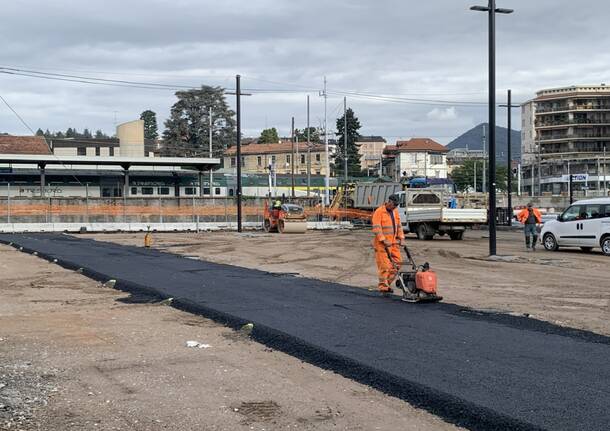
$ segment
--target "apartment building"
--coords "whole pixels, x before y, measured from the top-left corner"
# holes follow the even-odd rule
[[[360,162],[361,170],[368,173],[373,176],[377,175],[379,171],[383,154],[383,151],[387,144],[386,140],[380,136],[361,136],[356,143],[358,146],[358,151],[360,155]]]
[[[608,157],[607,152],[610,148],[610,87],[603,84],[598,86],[575,86],[542,90],[538,92],[536,98],[522,105],[522,134],[523,180],[525,192],[532,194],[551,194],[556,195],[568,193],[569,175],[576,175],[576,190],[592,191],[598,194],[607,194],[608,184],[610,178],[607,166]]]
[[[246,174],[257,174],[268,173],[270,165],[273,165],[277,174],[291,174],[293,169],[293,161],[294,163],[294,173],[298,175],[306,175],[308,164],[308,143],[293,143],[285,140],[278,143],[266,144],[260,144],[253,142],[243,145],[241,149],[241,160],[242,172]],[[326,175],[326,156],[323,144],[311,144],[309,151],[311,167],[310,175]],[[236,147],[230,147],[225,151],[224,162],[224,168],[237,168],[237,152]]]

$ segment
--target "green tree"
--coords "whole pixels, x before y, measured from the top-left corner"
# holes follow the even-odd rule
[[[147,139],[157,139],[159,135],[158,134],[158,129],[156,115],[154,111],[150,110],[146,110],[141,113],[140,118],[142,120],[144,120],[144,137]]]
[[[451,174],[451,178],[455,184],[458,191],[463,192],[471,190],[478,192],[482,192],[483,181],[483,162],[480,160],[466,160],[464,164],[453,170]],[[506,166],[502,165],[498,165],[496,168],[496,189],[500,191],[507,191],[507,176],[508,170]],[[475,168],[476,170],[476,189],[474,184],[475,178]],[[486,170],[485,175],[489,174]]]
[[[43,130],[39,128],[36,132],[36,136],[44,136],[44,132]]]
[[[268,128],[263,130],[258,140],[258,143],[261,144],[278,143],[280,140],[277,130],[274,126],[273,128]]]
[[[310,142],[313,143],[320,143],[320,134],[318,129],[314,127],[310,127],[309,129],[310,137]],[[307,128],[302,129],[304,130],[295,129],[295,134],[300,142],[307,142]]]
[[[92,135],[88,128],[85,128],[82,134],[82,137],[85,138],[89,139],[92,138]]]
[[[185,91],[180,91],[176,93],[178,100],[171,108],[170,116],[165,122],[165,130],[163,134],[164,142],[161,154],[168,156],[197,157],[209,155],[209,109],[212,108],[213,157],[223,156],[224,150],[234,142],[236,137],[236,124],[233,111],[229,109],[223,88],[217,87],[202,86],[201,89],[196,89]]]
[[[337,120],[336,124],[337,130],[336,134],[337,138],[337,151],[335,157],[335,165],[334,167],[336,175],[343,177],[345,173],[344,167],[345,153],[345,144],[344,135],[346,132],[347,138],[347,153],[348,175],[357,176],[361,174],[360,158],[357,141],[360,136],[358,131],[361,127],[358,119],[351,108],[348,108],[345,115]],[[345,116],[347,117],[347,131],[345,131]]]
[[[73,128],[69,127],[66,132],[65,134],[66,138],[75,138],[77,137],[77,133],[76,129],[71,129]]]
[[[95,138],[97,139],[101,139],[108,138],[108,137],[102,130],[98,129],[95,133]]]

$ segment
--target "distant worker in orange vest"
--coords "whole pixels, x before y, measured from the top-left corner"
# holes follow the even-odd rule
[[[533,208],[532,202],[528,203],[526,208],[519,212],[517,216],[518,221],[524,224],[524,230],[526,246],[527,251],[535,251],[538,238],[537,225],[542,223],[542,217],[540,212],[537,208]],[[532,237],[532,241],[530,246],[530,237]]]
[[[378,291],[385,293],[389,293],[393,292],[391,285],[394,281],[398,272],[397,268],[401,266],[401,258],[400,247],[404,239],[404,235],[398,210],[399,200],[398,195],[391,195],[388,199],[388,201],[375,210],[372,219],[372,230],[375,236],[373,240],[373,246],[375,250],[375,256],[378,273]],[[390,261],[389,254],[394,262]]]

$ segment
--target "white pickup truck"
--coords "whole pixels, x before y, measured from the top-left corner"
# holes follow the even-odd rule
[[[455,208],[448,208],[444,201],[441,193],[423,190],[409,190],[397,193],[400,197],[400,203],[399,210],[404,229],[417,235],[419,240],[431,240],[436,233],[442,236],[446,234],[453,240],[462,240],[465,228],[487,223],[487,209],[465,208],[461,209]]]
[[[442,192],[434,191],[427,189],[403,189],[400,183],[373,183],[375,184],[357,185],[353,195],[355,207],[366,209],[374,209],[381,205],[392,194],[400,195],[400,202],[399,211],[404,230],[415,233],[420,240],[431,240],[437,234],[442,236],[446,234],[453,240],[462,240],[465,228],[487,223],[487,209],[466,208],[462,209],[448,208],[445,197]]]

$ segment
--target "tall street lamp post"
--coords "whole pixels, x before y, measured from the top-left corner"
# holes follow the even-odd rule
[[[509,14],[514,11],[510,9],[496,8],[495,0],[489,0],[487,7],[483,6],[473,6],[469,9],[476,11],[487,12],[489,17],[488,31],[489,65],[489,126],[490,130],[489,137],[489,228],[489,252],[490,256],[496,255],[496,141],[495,137],[496,123],[495,111],[496,107],[496,99],[495,94],[496,90],[495,73],[495,17],[496,13]]]

